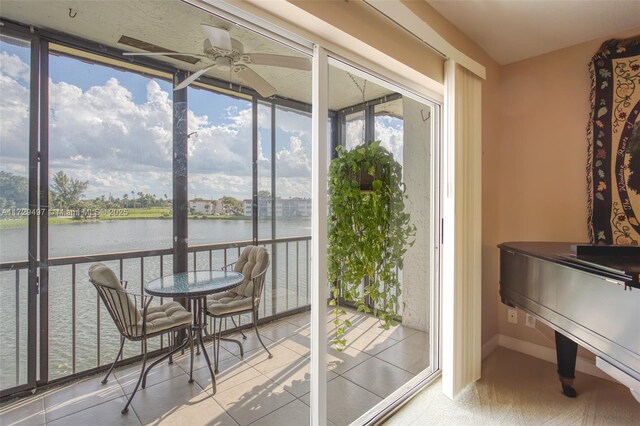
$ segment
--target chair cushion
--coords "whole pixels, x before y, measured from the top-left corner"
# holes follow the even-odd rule
[[[106,293],[106,297],[109,303],[113,308],[115,314],[125,326],[130,326],[141,321],[141,315],[138,309],[142,306],[137,306],[133,298],[129,296],[116,275],[109,267],[101,263],[96,263],[90,267],[88,273],[91,281],[101,286]]]
[[[218,293],[208,296],[206,301],[208,313],[211,315],[218,316],[236,312],[251,310],[252,308],[251,297],[246,297],[238,294],[233,291],[226,291],[228,292]]]
[[[270,262],[268,250],[264,247],[252,246],[248,246],[243,250],[236,263],[234,269],[236,272],[240,272],[244,275],[245,279],[242,284],[232,290],[236,294],[251,298],[253,291],[253,278],[255,277],[268,268]]]
[[[147,324],[146,333],[150,334],[182,325],[189,325],[192,321],[192,317],[191,312],[184,308],[180,303],[172,301],[158,306],[149,306],[147,310]],[[132,335],[137,336],[142,335],[142,318],[136,325],[132,327]]]

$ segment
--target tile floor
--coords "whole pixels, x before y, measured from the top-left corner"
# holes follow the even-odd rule
[[[0,424],[4,426],[17,424],[32,425],[133,425],[146,424],[225,425],[304,425],[309,423],[310,353],[310,316],[307,311],[260,327],[261,335],[274,356],[270,360],[252,331],[245,332],[248,338],[244,342],[245,354],[242,360],[236,345],[223,341],[221,353],[216,395],[211,395],[211,380],[203,355],[196,356],[194,367],[194,383],[188,384],[189,355],[179,356],[171,366],[165,363],[154,368],[149,375],[146,389],[138,391],[127,414],[121,416],[120,412],[139,375],[139,364],[118,368],[107,384],[101,385],[102,374],[5,404],[0,409]],[[347,425],[418,373],[428,367],[428,334],[403,326],[387,331],[379,328],[375,318],[350,311],[352,326],[347,336],[348,346],[343,352],[328,348],[328,418],[332,425]]]

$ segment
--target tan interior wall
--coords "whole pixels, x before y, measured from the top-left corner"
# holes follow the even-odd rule
[[[420,72],[438,82],[442,83],[444,78],[443,57],[429,48],[413,36],[391,22],[360,0],[352,0],[348,2],[341,0],[286,0],[291,4],[317,17],[350,35],[357,38],[382,52]]]
[[[504,66],[501,70],[500,105],[501,138],[499,184],[496,188],[502,195],[499,201],[499,238],[504,241],[523,240],[588,241],[587,220],[587,186],[586,177],[587,147],[586,128],[589,118],[591,82],[587,65],[604,40],[612,38],[624,38],[640,34],[640,28],[588,42]],[[524,326],[524,314],[520,314],[518,325],[506,323],[506,307],[500,303],[498,311],[499,332],[504,335],[552,347],[553,332],[540,324],[535,330]],[[581,355],[591,357],[585,350]]]

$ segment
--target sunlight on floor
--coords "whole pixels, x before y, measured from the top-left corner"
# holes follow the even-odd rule
[[[167,423],[225,425],[301,425],[309,423],[310,356],[310,313],[304,312],[261,326],[260,334],[274,356],[269,359],[254,334],[249,330],[244,345],[244,358],[240,359],[237,345],[227,342],[221,342],[220,373],[216,376],[217,393],[212,395],[211,378],[202,355],[196,356],[194,363],[194,383],[188,384],[189,353],[176,357],[173,365],[163,364],[155,367],[149,375],[146,389],[138,391],[127,414],[121,416],[120,411],[137,380],[140,364],[118,368],[105,386],[100,383],[102,374],[6,404],[0,411],[2,425],[25,424],[148,424]],[[341,353],[330,347],[328,354],[328,417],[332,425],[347,425],[428,366],[428,334],[403,326],[387,331],[380,329],[375,318],[351,312],[353,326],[347,335],[348,347]]]

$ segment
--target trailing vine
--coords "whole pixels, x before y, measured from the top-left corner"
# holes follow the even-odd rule
[[[355,305],[358,312],[373,313],[381,322],[381,327],[387,329],[398,324],[399,301],[401,286],[397,271],[403,269],[403,258],[408,246],[413,245],[416,227],[410,224],[410,215],[405,212],[405,187],[402,181],[402,167],[377,140],[357,147],[347,152],[342,146],[337,147],[338,157],[331,162],[329,173],[329,206],[331,218],[329,225],[328,276],[331,287],[331,298],[329,303],[333,310],[336,333],[332,342],[339,351],[346,346],[345,332],[352,322],[345,318],[346,311],[340,307],[341,298]],[[372,180],[370,190],[362,191],[361,184]],[[368,300],[374,308],[367,306]]]

